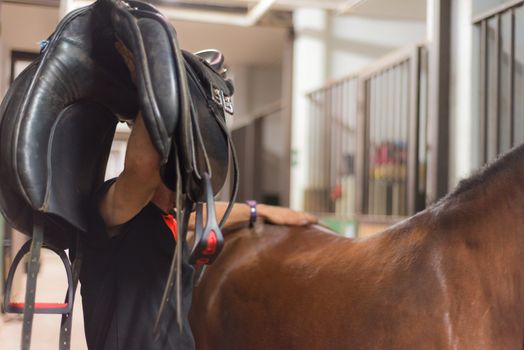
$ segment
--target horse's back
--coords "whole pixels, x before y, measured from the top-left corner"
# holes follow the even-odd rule
[[[321,295],[330,294],[324,287],[330,277],[321,272],[326,270],[325,265],[332,263],[333,253],[326,256],[323,252],[327,246],[336,247],[345,239],[318,227],[291,227],[268,225],[260,225],[253,229],[243,229],[227,235],[225,248],[215,263],[209,267],[194,294],[192,314],[192,327],[200,349],[236,349],[255,348],[266,349],[295,348],[294,334],[301,336],[302,330],[296,330],[296,316],[315,307],[315,300],[324,299]],[[302,324],[301,328],[314,328],[314,324]],[[319,264],[310,264],[313,260]]]
[[[388,339],[378,339],[385,326],[391,328],[391,333],[395,334],[398,314],[393,310],[384,312],[401,293],[416,286],[416,277],[407,276],[405,281],[398,280],[400,269],[415,270],[411,266],[401,267],[385,262],[392,259],[393,245],[382,238],[361,241],[348,239],[331,233],[319,226],[301,227],[289,227],[265,225],[252,230],[245,229],[235,232],[228,237],[226,246],[219,259],[209,268],[194,295],[192,314],[192,323],[199,349],[307,349],[332,349],[365,348],[369,345],[368,338],[372,338],[373,345],[386,346]],[[418,311],[408,316],[413,324],[418,316]],[[427,272],[422,270],[414,273],[419,277]],[[412,292],[406,292],[406,298],[413,299]],[[398,259],[402,265],[410,259]],[[357,339],[365,333],[364,339]]]
[[[229,234],[224,250],[219,258],[208,270],[194,294],[191,322],[199,349],[362,349],[378,348],[401,349],[447,349],[450,344],[447,334],[450,320],[445,284],[447,276],[435,273],[435,261],[439,261],[443,243],[428,237],[420,223],[415,220],[396,227],[384,233],[366,240],[353,240],[332,234],[317,226],[305,227],[260,226],[255,229],[244,229]],[[449,286],[448,293],[457,292]]]

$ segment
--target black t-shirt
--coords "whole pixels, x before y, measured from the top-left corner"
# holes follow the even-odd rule
[[[175,310],[175,297],[171,298],[171,302],[164,316],[161,335],[157,341],[154,340],[153,327],[160,305],[175,246],[175,240],[172,232],[163,218],[164,212],[152,203],[143,208],[137,215],[123,226],[119,235],[112,239],[108,238],[104,223],[98,212],[98,201],[115,180],[110,180],[104,184],[93,200],[90,228],[83,245],[84,256],[80,277],[86,338],[89,349],[94,350],[104,349],[111,350],[139,350],[194,349],[194,342],[187,318],[191,302],[191,292],[193,269],[184,258],[183,273],[183,314],[185,320],[183,334],[179,333]],[[188,247],[184,247],[186,255]]]

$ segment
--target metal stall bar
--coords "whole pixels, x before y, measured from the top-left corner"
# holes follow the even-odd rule
[[[320,119],[322,104],[321,100],[322,98],[322,92],[318,92],[314,94],[314,112],[312,117],[312,121],[313,128],[309,127],[310,150],[309,154],[312,159],[310,166],[310,176],[309,197],[311,205],[311,211],[318,212],[320,207],[318,199],[316,196],[316,190],[319,186],[319,178],[318,174],[320,166],[320,158],[319,160],[321,140],[320,139],[321,135],[313,135],[314,130],[320,130]]]
[[[418,109],[418,123],[419,125],[417,157],[417,175],[416,179],[417,183],[416,204],[415,212],[422,210],[425,206],[426,202],[426,190],[427,168],[427,136],[428,132],[427,128],[428,124],[428,71],[428,53],[426,47],[420,47],[418,56],[419,62],[419,68],[418,72],[419,78],[419,91],[418,98],[419,102]]]
[[[370,108],[369,100],[365,97],[369,94],[371,88],[369,80],[364,79],[360,79],[358,83],[359,84],[358,93],[358,102],[357,106],[358,110],[357,123],[357,138],[356,167],[356,184],[355,188],[356,196],[356,214],[360,215],[367,214],[369,206],[369,202],[367,194],[369,191],[369,181],[367,181],[369,174],[369,121],[366,117]]]
[[[323,212],[323,200],[322,195],[323,179],[323,175],[327,169],[324,162],[324,158],[326,150],[324,149],[325,141],[325,125],[326,117],[328,113],[328,104],[326,96],[326,91],[324,88],[319,95],[321,103],[318,111],[317,118],[317,125],[318,127],[317,132],[320,132],[320,137],[318,138],[317,149],[317,156],[316,183],[314,195],[316,200],[316,212]]]
[[[340,145],[340,155],[339,162],[337,188],[335,189],[336,193],[335,211],[336,215],[342,216],[345,215],[349,216],[351,214],[348,207],[347,196],[349,189],[347,186],[347,180],[348,172],[347,174],[346,154],[348,153],[347,146],[347,139],[351,136],[348,132],[347,117],[348,119],[348,102],[347,93],[348,81],[346,80],[341,81],[339,99],[340,97],[340,137],[339,141]]]
[[[382,144],[386,152],[384,152],[385,157],[384,157],[382,181],[383,193],[382,210],[383,215],[392,215],[395,183],[393,177],[392,171],[391,146],[393,141],[391,132],[394,127],[395,121],[390,115],[392,95],[391,83],[391,73],[394,67],[389,67],[382,72],[382,77],[384,81],[383,111],[382,122],[381,121],[382,129]]]
[[[397,121],[395,127],[395,134],[392,140],[400,140],[401,138],[402,131],[400,123],[400,119],[402,118],[402,110],[401,112],[402,98],[401,90],[400,88],[402,80],[402,72],[397,65],[394,70],[393,80],[394,82],[393,86],[394,88],[393,94],[395,103],[393,108],[395,112],[393,116],[395,121]],[[402,175],[401,160],[398,156],[394,156],[394,171],[393,175],[395,179],[400,179]],[[397,216],[401,215],[400,207],[400,203],[397,199],[397,204],[395,209],[392,214]]]
[[[421,49],[417,47],[414,50],[413,55],[410,61],[411,80],[410,83],[410,92],[411,100],[409,104],[409,125],[408,148],[407,171],[407,214],[415,214],[417,210],[417,200],[419,176],[419,171],[418,152],[420,143],[419,132],[419,118],[420,120],[419,110],[421,86],[420,85],[421,80],[420,73],[420,57]]]
[[[322,174],[326,166],[323,163],[323,158],[325,151],[323,148],[324,142],[324,137],[325,133],[324,130],[325,116],[327,112],[326,95],[324,90],[319,92],[319,107],[317,110],[316,121],[317,129],[311,132],[319,132],[320,134],[317,138],[317,143],[315,151],[316,155],[315,181],[313,189],[313,194],[315,201],[315,210],[317,213],[322,212],[322,199],[321,195],[322,183]]]
[[[499,148],[498,153],[505,153],[511,148],[512,142],[511,138],[512,132],[512,113],[511,94],[513,78],[511,74],[512,58],[512,11],[508,11],[500,15],[500,50],[498,59],[500,64],[499,71],[499,99],[498,103],[499,129],[499,133],[498,137],[499,143]]]
[[[486,163],[488,156],[487,142],[488,138],[487,131],[487,115],[488,103],[487,99],[488,79],[488,67],[487,44],[488,40],[487,31],[487,21],[481,21],[480,34],[480,63],[479,82],[480,88],[479,95],[480,106],[479,110],[480,118],[479,122],[480,126],[479,144],[481,152],[480,159],[482,163]]]
[[[394,93],[396,103],[395,104],[395,133],[394,140],[401,140],[402,136],[402,127],[400,121],[402,117],[402,102],[403,98],[402,89],[402,84],[403,78],[402,71],[399,66],[395,66],[395,82],[394,86],[395,90]],[[402,176],[402,160],[396,155],[394,159],[394,178],[398,181]],[[399,199],[397,196],[397,205],[394,212],[392,214],[397,216],[401,215],[400,204],[401,204]]]
[[[380,148],[385,141],[385,134],[386,128],[385,121],[387,118],[386,104],[387,92],[388,94],[385,76],[383,70],[377,74],[379,94],[374,99],[374,104],[380,107],[377,108],[379,112],[375,121],[375,151],[373,155],[375,159],[374,174],[374,181],[375,185],[374,198],[375,203],[374,208],[375,214],[382,216],[386,215],[387,198],[384,177],[385,172],[382,168],[383,163],[381,163],[382,159],[377,161],[377,150],[380,156]]]
[[[513,57],[513,102],[512,106],[514,115],[514,124],[512,132],[514,144],[519,144],[524,142],[524,99],[520,98],[524,91],[524,42],[523,38],[524,32],[524,8],[522,6],[514,9],[514,26],[513,35],[514,40],[513,45],[514,50]],[[517,98],[514,96],[520,96]]]
[[[327,171],[321,171],[322,179],[322,184],[320,194],[322,201],[322,208],[321,212],[329,212],[329,183],[331,168],[330,143],[331,137],[332,119],[333,121],[332,114],[333,108],[332,101],[332,97],[333,89],[326,89],[325,95],[326,111],[323,124],[323,146],[325,147],[323,157],[323,166]]]
[[[336,210],[335,204],[338,198],[338,180],[340,177],[340,168],[341,162],[340,162],[342,151],[340,141],[342,128],[341,127],[341,121],[340,117],[342,105],[340,95],[342,86],[340,81],[336,83],[332,96],[333,106],[333,115],[331,149],[332,158],[331,169],[332,173],[331,173],[329,193],[330,207],[330,212],[334,213]]]
[[[308,153],[310,158],[309,173],[309,183],[306,204],[310,202],[310,206],[305,209],[315,212],[317,209],[316,207],[317,203],[313,195],[313,190],[316,186],[317,179],[316,178],[316,173],[318,166],[317,162],[318,162],[317,158],[318,146],[319,142],[318,137],[313,137],[312,133],[312,129],[316,129],[317,127],[320,104],[319,103],[319,95],[321,95],[317,92],[312,95],[313,106],[312,111],[310,118],[309,136],[309,140],[308,144],[310,149]]]
[[[337,214],[337,205],[342,208],[344,205],[343,200],[346,190],[344,184],[345,177],[344,158],[345,151],[344,146],[344,137],[346,133],[346,127],[344,117],[346,112],[345,105],[345,97],[344,99],[346,81],[341,81],[339,84],[337,106],[338,104],[338,134],[337,145],[338,153],[336,173],[334,188],[333,212]]]
[[[376,121],[376,116],[379,115],[380,109],[380,105],[376,104],[380,90],[380,81],[378,77],[371,77],[370,94],[365,98],[369,100],[369,114],[366,115],[366,119],[369,124],[368,138],[367,153],[366,157],[368,162],[367,171],[367,180],[369,193],[365,193],[369,201],[366,213],[372,213],[376,211],[375,199],[376,185],[376,180],[375,182],[376,175],[373,168],[374,166],[374,155],[376,147],[375,146],[378,137],[377,132],[378,129]]]
[[[488,160],[494,159],[500,151],[499,134],[499,115],[500,81],[500,16],[496,16],[488,21],[488,41],[491,33],[493,36],[493,40],[494,52],[490,45],[490,41],[487,42],[488,54],[490,52],[494,53],[493,57],[488,57],[488,84],[489,88],[488,103],[488,118],[487,122],[488,130]]]
[[[401,175],[399,179],[399,184],[400,190],[399,195],[401,203],[400,206],[400,212],[399,216],[407,216],[406,207],[407,198],[406,196],[407,190],[406,175],[407,171],[406,166],[407,168],[406,156],[408,141],[408,123],[410,116],[409,117],[410,85],[410,81],[409,76],[410,72],[409,68],[410,60],[408,59],[399,65],[402,72],[402,96],[401,100],[402,108],[402,113],[399,122],[401,126],[401,134],[399,138],[400,145],[399,146],[399,155],[400,159]]]
[[[515,8],[512,8],[510,12],[510,42],[509,65],[509,75],[510,79],[509,84],[509,104],[510,126],[510,147],[515,146],[514,132],[513,131],[515,127],[515,112],[514,108],[515,92],[515,32]]]

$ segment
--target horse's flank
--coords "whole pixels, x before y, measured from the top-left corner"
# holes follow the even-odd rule
[[[353,240],[334,235],[319,227],[299,228],[260,225],[255,230],[243,229],[231,234],[222,255],[208,271],[194,295],[192,322],[199,349],[522,349],[524,344],[524,200],[524,147],[519,147],[472,178],[460,184],[455,191],[428,209],[375,236]]]

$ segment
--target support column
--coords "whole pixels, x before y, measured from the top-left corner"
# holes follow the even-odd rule
[[[477,166],[478,152],[473,146],[474,132],[478,132],[473,121],[473,93],[472,89],[473,83],[473,60],[472,56],[473,48],[473,26],[471,21],[472,15],[472,0],[452,1],[452,19],[451,28],[453,33],[451,38],[450,89],[451,96],[450,101],[451,131],[450,150],[450,185],[454,186],[460,179],[469,176],[472,170]]]
[[[450,79],[450,60],[451,0],[428,0],[428,25],[429,59],[428,140],[429,145],[428,156],[428,173],[427,204],[433,203],[447,193],[449,188],[449,165],[450,103],[449,99]]]
[[[294,32],[293,79],[291,137],[292,150],[291,163],[290,206],[295,209],[300,210],[304,208],[304,190],[307,185],[308,177],[308,167],[307,152],[309,131],[308,126],[309,119],[308,112],[308,102],[305,94],[323,85],[326,79],[326,61],[327,43],[329,39],[328,26],[328,13],[323,9],[296,9],[293,14],[293,20]]]

